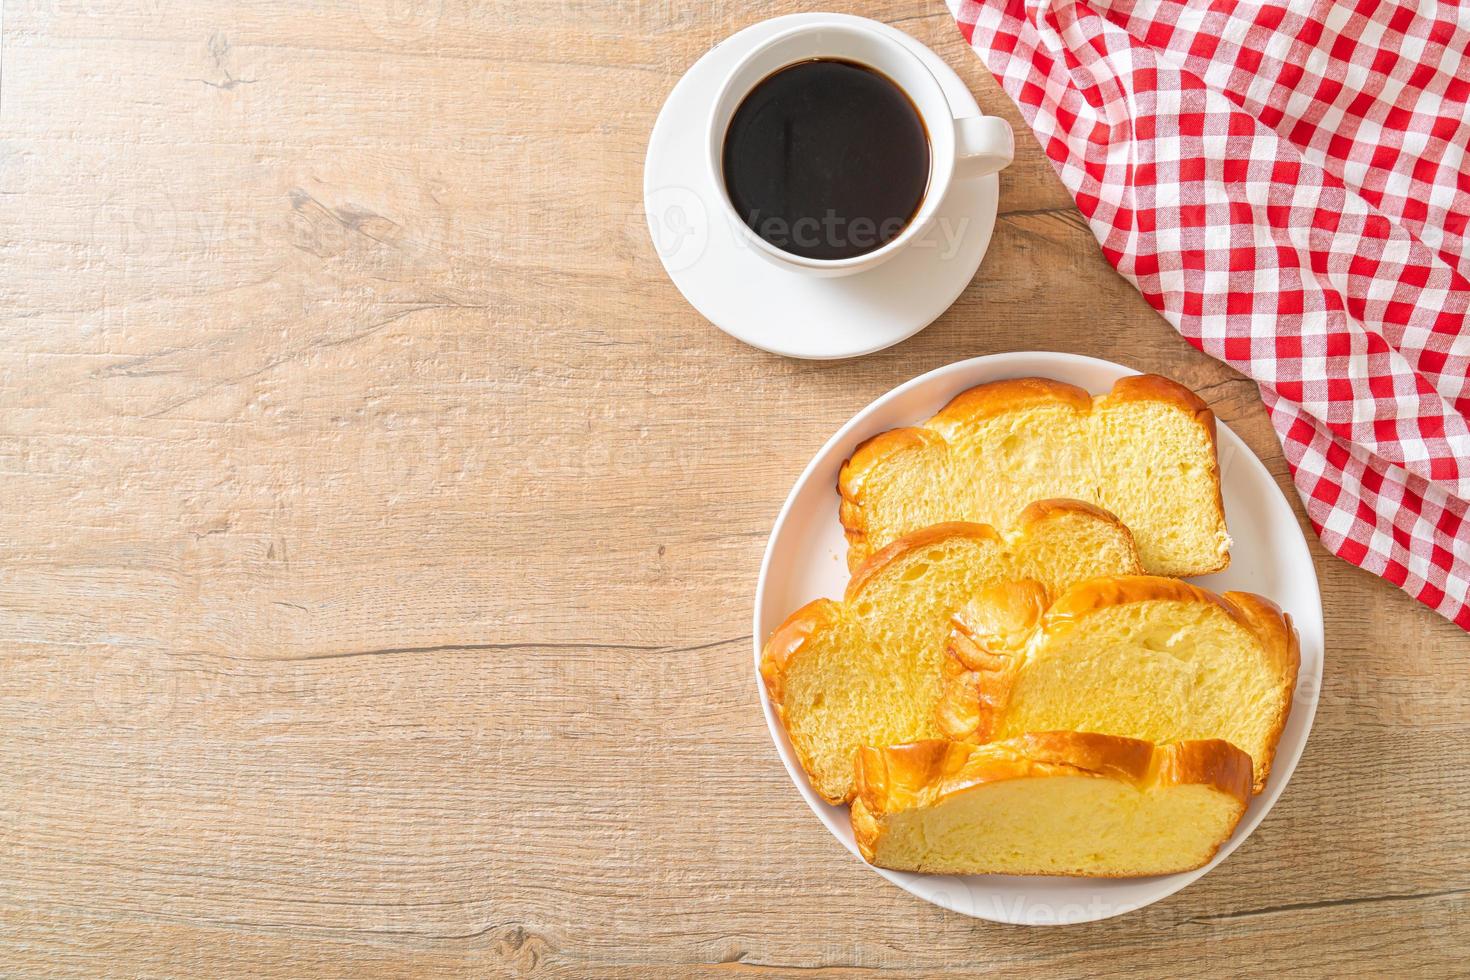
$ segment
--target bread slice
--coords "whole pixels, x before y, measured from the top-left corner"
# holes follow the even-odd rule
[[[1128,530],[1107,512],[1077,501],[1041,501],[1026,507],[1009,538],[984,525],[960,523],[938,525],[898,539],[863,565],[851,579],[842,602],[822,598],[796,611],[769,638],[762,653],[761,674],[798,757],[820,796],[832,803],[848,802],[853,791],[852,753],[862,744],[889,744],[939,736],[934,713],[942,690],[941,666],[952,615],[984,585],[1025,575],[1059,589],[1086,577],[1138,571],[1138,559]]]
[[[963,392],[924,425],[887,431],[861,444],[839,473],[840,515],[849,543],[848,562],[854,568],[898,536],[938,522],[963,520],[990,524],[1004,531],[1026,503],[1043,498],[1075,498],[1101,506],[1117,516],[1133,532],[1145,569],[1152,574],[1187,576],[1219,571],[1228,565],[1230,544],[1221,501],[1213,414],[1197,396],[1179,384],[1155,375],[1121,378],[1107,395],[1094,397],[1081,388],[1053,380],[1032,378],[991,382]]]
[[[856,763],[858,790],[850,818],[862,856],[874,865],[899,870],[953,874],[1067,875],[1127,877],[1188,871],[1206,864],[1235,829],[1249,798],[1252,762],[1244,752],[1222,740],[1186,741],[1161,746],[1129,738],[1071,732],[1045,732],[976,747],[942,740],[861,750]]]
[[[1290,710],[1299,664],[1298,640],[1289,618],[1267,599],[1235,591],[1222,596],[1178,580],[1147,576],[1098,578],[1070,587],[1048,604],[1048,587],[1034,581],[988,586],[955,615],[945,665],[946,691],[937,711],[938,728],[950,738],[978,742],[1001,740],[1031,731],[1063,729],[1104,733],[1161,742],[1219,738],[1238,746],[1254,760],[1253,788],[1259,793],[1267,781],[1274,752]]]

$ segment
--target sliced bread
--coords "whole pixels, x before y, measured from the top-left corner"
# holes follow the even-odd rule
[[[1068,730],[1104,733],[1161,742],[1219,738],[1238,746],[1254,760],[1254,790],[1264,788],[1277,744],[1290,710],[1299,663],[1298,639],[1289,618],[1267,599],[1235,591],[1222,596],[1178,580],[1148,576],[1121,576],[1085,581],[1059,593],[1036,581],[1006,583],[984,588],[955,615],[944,667],[946,690],[935,715],[940,729],[949,738],[975,742],[1002,740],[1030,731]]]
[[[963,520],[990,524],[1005,532],[1027,502],[1063,496],[1093,503],[1116,515],[1133,532],[1145,569],[1152,574],[1185,576],[1215,572],[1228,565],[1230,544],[1221,501],[1213,415],[1205,403],[1185,387],[1159,376],[1145,375],[1120,379],[1108,394],[1095,398],[1082,388],[1052,380],[1033,378],[992,382],[963,392],[923,426],[889,430],[861,444],[839,475],[840,515],[849,543],[848,564],[854,568],[898,536],[938,522]]]
[[[935,711],[942,689],[941,667],[952,615],[984,585],[1020,577],[1034,578],[1058,590],[1084,578],[1138,571],[1138,559],[1128,530],[1112,516],[1088,504],[1074,501],[1039,501],[1026,508],[1008,537],[983,524],[955,523],[938,525],[901,538],[870,558],[851,579],[842,602],[822,598],[797,610],[770,636],[763,650],[761,673],[771,699],[815,790],[830,803],[847,802],[853,793],[853,754],[859,745],[897,743],[938,736]]]
[[[1248,803],[1252,761],[1237,748],[1221,740],[1187,741],[1162,745],[1121,737],[1071,732],[1046,732],[980,746],[938,740],[860,751],[856,763],[858,791],[850,816],[860,853],[872,864],[890,869],[949,874],[1073,875],[1127,877],[1188,871],[1207,863],[1233,831]]]

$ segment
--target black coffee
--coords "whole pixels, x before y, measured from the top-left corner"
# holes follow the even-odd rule
[[[930,149],[926,130],[915,106],[897,85],[873,69],[849,61],[821,59],[793,64],[766,77],[745,98],[730,121],[723,148],[723,174],[727,193],[738,214],[759,237],[788,253],[814,259],[842,259],[871,252],[895,238],[913,218],[925,194],[930,172]]]

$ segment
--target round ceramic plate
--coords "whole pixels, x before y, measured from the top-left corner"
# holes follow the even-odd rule
[[[1253,798],[1235,832],[1209,864],[1192,872],[1136,879],[929,875],[873,869],[902,888],[946,909],[989,920],[1030,925],[1082,923],[1125,913],[1167,897],[1213,869],[1248,837],[1283,792],[1302,753],[1315,712],[1322,671],[1323,627],[1319,590],[1312,560],[1292,509],[1263,464],[1227,426],[1217,423],[1219,461],[1228,528],[1234,541],[1228,570],[1193,580],[1216,591],[1245,590],[1268,596],[1290,614],[1300,635],[1301,661],[1297,690],[1265,792]],[[1111,362],[1069,354],[1025,352],[984,356],[948,365],[899,386],[863,409],[827,442],[802,472],[775,522],[760,572],[754,611],[756,685],[771,737],[797,789],[832,834],[856,856],[848,808],[825,804],[810,786],[758,677],[762,641],[794,610],[815,597],[841,597],[847,581],[846,546],[837,516],[836,482],[841,465],[861,441],[893,427],[922,423],[959,392],[983,382],[1026,376],[1052,377],[1102,394],[1120,377],[1139,373]]]

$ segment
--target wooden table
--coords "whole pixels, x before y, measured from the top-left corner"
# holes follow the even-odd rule
[[[1004,974],[1008,976],[1451,974],[1470,950],[1470,728],[1467,636],[1386,583],[1315,550],[1327,609],[1327,676],[1314,734],[1290,788],[1267,821],[1223,867],[1170,900],[1121,919],[1061,931],[1003,927],[940,911],[888,885],[846,854],[811,815],[782,770],[755,702],[749,628],[754,577],[772,519],[801,466],[839,423],[895,383],[970,354],[1025,348],[1084,352],[1170,375],[1197,389],[1296,495],[1253,385],[1185,344],[1108,265],[1018,117],[934,0],[748,4],[365,0],[334,5],[153,0],[4,0],[0,114],[0,971],[4,976],[643,976]],[[989,257],[955,308],[916,338],[882,354],[837,364],[789,361],[740,346],[694,314],[664,275],[642,226],[643,149],[660,103],[682,71],[713,42],[765,16],[835,5],[897,24],[934,47],[1021,136]]]

